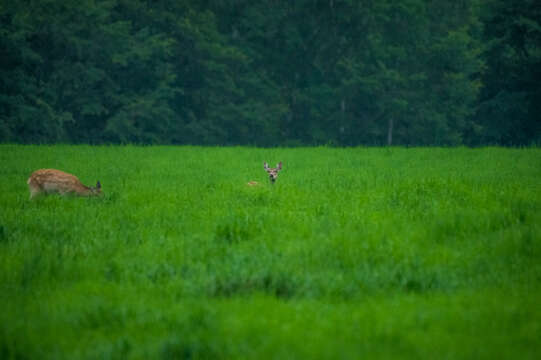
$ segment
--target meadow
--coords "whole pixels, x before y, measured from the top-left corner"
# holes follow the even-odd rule
[[[467,148],[271,148],[225,147],[49,146],[0,145],[0,359],[437,359],[541,359],[541,149]],[[102,184],[104,195],[98,198],[44,196],[30,201],[26,181],[34,169],[55,168],[75,174],[86,185]],[[283,160],[283,168],[273,186],[262,168],[265,160],[272,166]],[[253,179],[261,184],[252,188],[245,184]]]

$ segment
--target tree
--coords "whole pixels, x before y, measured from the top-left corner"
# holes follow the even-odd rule
[[[508,145],[521,145],[541,142],[541,89],[539,85],[541,78],[541,9],[536,1],[532,0],[517,1],[487,0],[483,2],[482,18],[484,25],[483,40],[487,44],[484,55],[487,65],[483,78],[484,85],[476,118],[482,129],[479,135],[471,138],[470,142],[476,144],[488,143]]]

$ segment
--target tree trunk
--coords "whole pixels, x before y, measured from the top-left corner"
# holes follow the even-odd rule
[[[393,119],[391,116],[389,119],[388,126],[387,141],[387,145],[390,146],[392,145],[392,141],[393,123]]]

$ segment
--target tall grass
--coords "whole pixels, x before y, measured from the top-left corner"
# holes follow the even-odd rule
[[[505,358],[538,359],[541,355],[541,157],[540,149],[334,148],[262,149],[251,148],[36,146],[1,145],[0,156],[0,359],[242,358],[451,358]],[[85,184],[103,183],[103,198],[65,198],[47,195],[30,202],[26,179],[37,168],[57,168],[77,175]],[[262,161],[285,163],[275,185],[269,185]],[[249,180],[260,181],[260,187],[245,186]]]

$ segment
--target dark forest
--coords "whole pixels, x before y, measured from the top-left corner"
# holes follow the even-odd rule
[[[237,0],[162,0],[0,0],[0,143],[175,144],[279,146],[326,145],[336,146],[379,145],[423,146],[486,145],[521,146],[541,143],[541,8],[537,0],[295,0]]]

